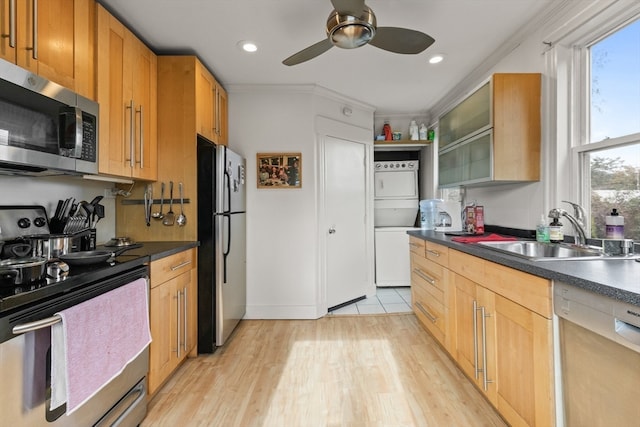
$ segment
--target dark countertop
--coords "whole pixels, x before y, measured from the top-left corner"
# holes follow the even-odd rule
[[[465,253],[544,278],[559,281],[628,303],[640,306],[640,263],[633,260],[615,260],[531,261],[515,256],[500,253],[476,244],[468,244],[455,242],[448,236],[441,232],[422,230],[409,230],[408,234],[424,240],[431,241]]]
[[[128,250],[116,258],[119,261],[125,261],[128,259],[143,257],[148,257],[150,261],[154,261],[195,247],[199,246],[199,242],[195,241],[154,241],[152,242],[140,242],[143,246],[139,248]],[[96,249],[117,249],[112,247],[107,248],[103,246],[100,246]]]

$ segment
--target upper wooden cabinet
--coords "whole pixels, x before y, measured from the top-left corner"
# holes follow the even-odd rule
[[[32,72],[72,90],[90,99],[95,99],[94,81],[95,4],[93,0],[0,0],[0,57]]]
[[[536,181],[540,179],[540,153],[541,121],[540,117],[541,75],[537,73],[518,73],[514,74],[494,74],[489,81],[451,110],[442,116],[439,121],[439,187],[481,184],[496,182]]]
[[[227,94],[223,87],[218,83],[210,72],[198,61],[195,63],[196,71],[196,124],[198,133],[213,142],[220,145],[227,145],[228,139]]]
[[[98,4],[97,13],[97,100],[100,104],[101,116],[99,132],[99,173],[137,179],[155,181],[157,177],[157,56],[119,21]]]

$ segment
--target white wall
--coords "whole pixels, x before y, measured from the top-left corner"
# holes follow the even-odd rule
[[[356,101],[351,102],[316,86],[269,86],[235,85],[227,87],[229,102],[229,147],[243,155],[247,161],[247,266],[247,318],[318,318],[324,313],[320,303],[320,282],[318,238],[318,154],[314,125],[315,115],[321,115],[343,121],[359,123],[373,129],[372,110],[366,110]],[[260,152],[298,152],[302,153],[301,181],[302,189],[257,189],[256,184],[256,155]],[[343,107],[351,109],[351,115],[344,115]]]
[[[54,177],[26,177],[0,176],[0,192],[2,205],[40,205],[45,207],[49,218],[54,214],[58,200],[73,197],[79,201],[85,200],[89,202],[98,195],[104,195],[104,190],[112,188],[114,184],[87,180],[77,177],[58,176]],[[104,243],[115,236],[115,198],[105,198],[100,203],[105,206],[105,218],[100,221],[97,226],[97,244]]]

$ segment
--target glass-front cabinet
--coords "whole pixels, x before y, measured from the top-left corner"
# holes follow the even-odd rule
[[[491,106],[491,97],[490,82],[487,82],[480,88],[467,98],[439,119],[439,146],[441,150],[447,147],[487,129],[491,127],[491,115],[492,111]]]
[[[493,76],[476,90],[439,119],[439,187],[493,183],[537,181],[540,177],[540,148],[541,128],[540,115],[541,75],[537,73],[500,73]]]
[[[453,146],[440,152],[439,157],[439,183],[440,187],[444,187],[473,184],[484,182],[491,181],[493,176],[492,130],[488,130],[469,139],[459,144]]]

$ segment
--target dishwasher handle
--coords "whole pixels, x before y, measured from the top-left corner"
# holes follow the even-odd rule
[[[640,327],[633,325],[619,319],[615,319],[615,333],[633,344],[640,347]]]

